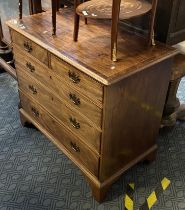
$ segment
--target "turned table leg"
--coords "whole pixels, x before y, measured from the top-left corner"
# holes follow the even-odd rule
[[[0,20],[0,59],[6,63],[6,62],[12,66],[14,66],[14,62],[13,58],[12,51],[3,41],[3,31],[1,21],[1,17]],[[5,72],[3,71],[7,69],[2,68],[2,64],[0,60],[0,71],[3,72]]]
[[[57,0],[51,0],[52,6],[52,35],[56,35],[56,19],[57,5]]]
[[[29,7],[30,15],[40,13],[42,12],[42,7],[41,0],[29,0]]]
[[[0,20],[0,58],[2,53],[3,53],[2,51],[3,49],[2,50],[3,46],[2,40],[3,38],[3,34],[1,22],[1,18]],[[3,70],[0,66],[0,73],[4,71]]]
[[[118,30],[119,16],[120,12],[120,8],[121,0],[115,0],[114,2],[113,0],[112,11],[112,18],[111,35],[111,60],[115,62],[116,60],[117,62],[117,44]]]
[[[2,43],[3,37],[3,33],[1,21],[1,17],[0,20],[0,46]]]
[[[175,57],[172,71],[172,75],[171,80],[169,84],[168,92],[164,109],[163,113],[162,124],[161,126],[163,127],[168,126],[174,126],[176,122],[176,120],[185,120],[185,104],[180,105],[179,99],[177,97],[177,91],[182,77],[185,76],[185,55],[180,54]]]

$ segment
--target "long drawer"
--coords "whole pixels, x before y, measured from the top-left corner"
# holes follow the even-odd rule
[[[89,94],[87,95],[92,97],[92,99],[93,99],[101,103],[102,103],[103,97],[103,87],[101,84],[90,77],[79,71],[79,70],[72,66],[66,63],[66,62],[59,58],[51,54],[51,67],[53,71],[61,77],[61,79],[65,80],[66,81],[72,85],[84,94]]]
[[[28,115],[29,115],[33,118],[50,133],[56,138],[57,138],[62,145],[64,145],[74,158],[78,160],[82,164],[92,173],[96,176],[98,177],[99,157],[87,147],[77,138],[70,132],[66,130],[63,126],[48,113],[38,104],[29,99],[27,96],[20,91],[21,105]]]
[[[100,149],[100,146],[101,132],[94,127],[91,123],[78,112],[73,110],[57,97],[53,94],[47,90],[42,85],[37,83],[34,79],[19,71],[18,70],[18,75],[19,89],[28,94],[36,101],[38,102],[55,117],[59,120],[77,136],[78,136],[88,145],[99,153]]]
[[[43,63],[48,66],[48,55],[47,50],[41,47],[37,44],[17,32],[13,30],[11,30],[11,34],[13,46],[13,49],[15,44],[19,46],[23,51],[24,52],[26,52],[33,56]],[[16,53],[16,50],[15,51]]]
[[[58,78],[52,71],[52,70],[46,67],[40,63],[38,62],[31,56],[20,53],[17,53],[21,51],[20,50],[16,48],[16,52],[14,55],[17,71],[17,72],[21,71],[26,73],[35,78],[50,89],[64,101],[71,105],[74,108],[84,115],[90,120],[96,124],[99,128],[101,128],[102,120],[102,109],[87,97],[77,91],[72,87]]]

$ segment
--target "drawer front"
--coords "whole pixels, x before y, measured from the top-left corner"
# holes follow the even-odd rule
[[[53,55],[51,55],[51,67],[53,71],[61,77],[61,79],[65,80],[66,81],[72,86],[80,91],[84,94],[91,98],[92,100],[96,100],[97,102],[102,103],[103,97],[103,86],[99,83],[93,79],[86,75],[70,65]]]
[[[17,73],[19,74],[18,70],[19,71],[24,72],[21,74],[27,73],[31,76],[35,78],[43,84],[47,84],[47,88],[48,87],[57,95],[64,101],[69,104],[75,109],[84,115],[90,120],[98,127],[101,128],[102,116],[102,109],[96,105],[73,88],[62,81],[51,72],[52,70],[40,64],[30,57],[16,52],[19,52],[17,48],[14,57],[16,62]]]
[[[99,157],[87,147],[77,138],[73,136],[73,134],[68,131],[57,121],[39,105],[26,97],[21,91],[20,94],[22,108],[28,113],[26,114],[30,115],[32,119],[33,118],[43,127],[57,139],[63,145],[64,145],[71,154],[71,155],[88,169],[96,176],[98,177]]]
[[[47,90],[43,86],[39,84],[33,79],[25,74],[21,74],[19,73],[18,75],[19,89],[25,92],[26,93],[36,101],[40,103],[43,107],[55,117],[59,120],[77,136],[78,136],[87,144],[92,148],[99,152],[100,148],[100,144],[101,132],[92,126],[88,120],[83,117],[80,113],[75,111],[70,108],[57,97],[53,94]]]
[[[13,30],[12,29],[11,34],[13,45],[13,49],[15,45],[15,44],[19,46],[23,51],[28,53],[36,58],[43,63],[48,66],[48,55],[47,50],[44,49],[38,45],[22,35]]]

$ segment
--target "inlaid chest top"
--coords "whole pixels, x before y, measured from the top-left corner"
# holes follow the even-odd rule
[[[75,67],[84,72],[98,81],[106,85],[108,85],[120,80],[132,74],[143,70],[146,66],[150,66],[157,62],[164,60],[169,57],[174,56],[177,52],[176,50],[158,43],[155,47],[147,48],[146,49],[145,40],[140,37],[136,37],[136,35],[126,33],[120,25],[119,29],[118,50],[118,56],[119,60],[116,62],[112,62],[110,58],[110,39],[111,21],[97,21],[88,19],[88,23],[86,26],[82,19],[80,25],[79,38],[77,42],[73,42],[73,11],[67,8],[57,13],[57,35],[53,37],[51,31],[51,12],[46,12],[32,16],[24,17],[22,21],[14,19],[7,22],[9,26],[32,40],[36,43]]]

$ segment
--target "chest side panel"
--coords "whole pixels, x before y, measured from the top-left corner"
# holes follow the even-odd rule
[[[171,72],[170,73],[171,60],[167,60],[148,68],[144,71],[127,78],[116,84],[109,86],[105,89],[105,102],[103,124],[103,135],[101,151],[102,156],[100,164],[100,180],[104,181],[117,173],[118,174],[122,173],[137,162],[144,158],[149,152],[156,149],[156,145],[155,141],[157,136],[160,125],[161,118]]]

